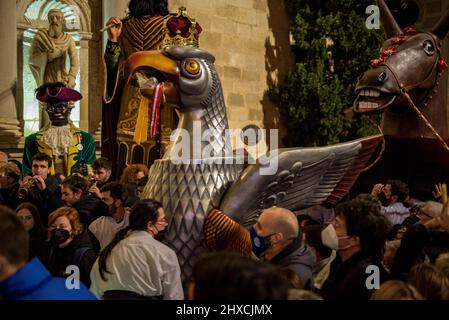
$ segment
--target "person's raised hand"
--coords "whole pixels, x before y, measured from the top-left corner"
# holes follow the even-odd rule
[[[375,184],[372,190],[371,195],[375,196],[376,198],[379,195],[382,190],[382,189],[384,186],[383,184],[379,183],[377,184]]]

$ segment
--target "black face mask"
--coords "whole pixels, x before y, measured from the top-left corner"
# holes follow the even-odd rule
[[[378,196],[378,200],[380,201],[382,206],[387,207],[389,204],[389,202],[386,196],[382,191]]]
[[[164,240],[166,232],[165,228],[164,230],[160,231],[158,231],[157,235],[153,238],[161,242]]]
[[[53,242],[58,245],[63,243],[67,241],[70,237],[70,232],[65,229],[61,229],[57,228],[53,233]]]

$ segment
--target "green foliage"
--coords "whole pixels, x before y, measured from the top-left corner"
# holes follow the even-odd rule
[[[296,69],[291,71],[281,86],[271,88],[269,92],[272,100],[279,104],[281,112],[287,121],[288,139],[285,143],[289,146],[306,146],[325,145],[352,139],[377,132],[376,128],[366,116],[354,116],[351,111],[353,102],[356,96],[354,92],[358,77],[369,68],[369,60],[378,56],[384,37],[383,30],[368,30],[364,24],[368,16],[365,12],[367,6],[375,3],[371,0],[285,0],[292,16],[291,31],[294,42],[292,47],[296,60]]]

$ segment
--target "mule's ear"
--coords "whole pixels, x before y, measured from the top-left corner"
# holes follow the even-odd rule
[[[392,14],[390,10],[386,4],[384,0],[378,0],[378,4],[380,12],[381,20],[387,37],[390,38],[396,37],[403,34],[402,30],[401,29]]]
[[[449,10],[439,22],[436,26],[432,32],[434,34],[440,39],[443,40],[446,36],[449,30]]]

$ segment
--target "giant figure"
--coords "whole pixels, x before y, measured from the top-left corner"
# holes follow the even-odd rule
[[[447,106],[447,98],[439,92],[443,74],[447,67],[442,51],[442,43],[449,30],[449,11],[430,32],[417,32],[412,26],[401,30],[384,0],[378,0],[381,16],[387,39],[378,58],[371,61],[371,69],[365,72],[358,82],[356,89],[358,96],[354,104],[355,111],[362,113],[382,113],[382,130],[386,137],[385,154],[379,164],[363,179],[367,191],[375,183],[392,177],[408,182],[411,188],[424,198],[430,197],[434,183],[446,180],[449,173],[449,151],[447,144],[449,137]]]
[[[86,170],[96,157],[96,150],[93,136],[87,132],[81,130],[69,123],[69,118],[73,102],[82,99],[82,95],[77,91],[73,89],[65,87],[63,83],[49,83],[36,88],[36,98],[45,105],[45,109],[49,116],[51,124],[47,129],[41,130],[26,137],[25,142],[22,168],[24,176],[31,174],[32,157],[38,153],[46,153],[54,160],[51,169],[51,174],[62,175],[66,177],[70,176],[75,169]]]
[[[129,4],[129,12],[127,17],[122,20],[117,17],[110,18],[108,22],[108,41],[104,57],[105,59],[107,80],[105,88],[102,121],[102,156],[113,160],[113,170],[118,176],[126,165],[133,163],[144,163],[150,166],[154,160],[160,158],[160,148],[167,144],[175,122],[173,110],[166,105],[162,110],[153,110],[160,107],[155,105],[153,97],[143,97],[137,87],[127,84],[123,78],[123,70],[126,59],[133,53],[148,50],[157,50],[169,45],[181,45],[198,46],[198,37],[202,28],[193,20],[188,17],[183,7],[177,15],[169,14],[167,7],[167,0],[131,0]],[[154,80],[141,77],[138,82],[142,86]],[[153,129],[149,128],[153,120]],[[154,117],[159,117],[160,112],[160,122]]]
[[[228,124],[221,83],[215,68],[213,55],[197,48],[173,46],[160,51],[146,51],[135,53],[128,58],[125,69],[125,78],[131,82],[140,73],[147,73],[148,77],[157,76],[158,81],[164,82],[164,90],[167,102],[177,106],[180,116],[177,131],[162,159],[156,160],[150,169],[148,182],[141,197],[155,199],[163,204],[169,224],[165,240],[177,252],[183,275],[189,276],[198,255],[206,249],[203,233],[204,220],[215,208],[220,210],[245,227],[251,227],[265,208],[276,206],[294,210],[322,203],[335,204],[347,193],[376,148],[382,140],[382,135],[373,136],[350,142],[321,148],[299,148],[272,150],[265,160],[244,167],[243,162],[232,158],[230,138],[227,134]],[[209,137],[204,140],[193,131],[207,131]]]

